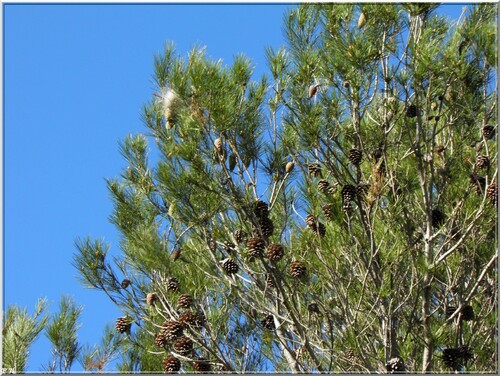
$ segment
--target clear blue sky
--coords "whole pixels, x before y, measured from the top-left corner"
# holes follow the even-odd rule
[[[4,4],[4,262],[3,287],[4,307],[15,303],[32,309],[38,297],[47,297],[52,304],[51,311],[56,311],[60,296],[67,293],[84,306],[80,342],[93,344],[98,341],[104,325],[120,316],[119,310],[100,292],[85,289],[76,281],[76,270],[70,265],[76,236],[103,237],[112,244],[112,250],[117,253],[118,239],[117,230],[107,221],[112,209],[104,178],[118,176],[125,163],[118,154],[117,144],[126,134],[145,131],[139,117],[142,104],[149,99],[154,89],[152,82],[153,54],[162,51],[165,41],[174,41],[179,52],[184,55],[196,44],[206,45],[209,56],[229,64],[236,53],[244,53],[255,63],[257,76],[267,71],[264,58],[264,47],[270,46],[278,47],[284,43],[281,29],[283,13],[290,5],[253,4],[247,5],[57,5],[53,4],[39,5]],[[40,371],[50,358],[49,342],[42,335],[32,348],[27,372]],[[462,6],[446,6],[445,13],[456,18]],[[76,364],[72,371],[80,371]]]

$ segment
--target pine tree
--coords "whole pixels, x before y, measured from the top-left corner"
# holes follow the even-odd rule
[[[167,372],[197,372],[200,358],[211,370],[235,372],[272,370],[276,372],[448,372],[450,364],[470,372],[496,371],[496,305],[497,145],[494,136],[497,123],[496,61],[496,6],[488,4],[473,4],[455,24],[437,13],[437,3],[321,4],[295,6],[284,18],[286,47],[265,50],[271,75],[255,80],[249,59],[238,55],[229,67],[206,56],[204,50],[194,49],[185,57],[179,56],[171,43],[154,59],[156,90],[143,108],[144,134],[126,136],[119,149],[129,166],[120,177],[106,181],[115,206],[111,218],[120,233],[120,255],[113,264],[107,255],[109,246],[99,239],[78,239],[74,263],[86,285],[104,291],[133,323],[130,334],[120,334],[126,349],[120,371]],[[182,336],[158,338],[164,322],[180,322],[183,326]],[[157,297],[155,304],[147,305],[146,296],[153,292]],[[159,161],[147,156],[152,147],[159,152]],[[439,358],[439,349],[456,349]],[[192,296],[192,302],[184,304],[181,296]],[[130,282],[125,290],[121,284],[125,276]],[[182,248],[182,257],[171,257]]]

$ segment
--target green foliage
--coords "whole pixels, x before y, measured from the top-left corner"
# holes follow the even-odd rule
[[[45,326],[48,320],[48,316],[44,312],[48,306],[45,299],[39,299],[32,315],[28,314],[27,309],[23,309],[17,306],[9,306],[7,312],[4,316],[2,332],[2,368],[9,373],[23,373],[26,369],[29,353],[29,349]]]
[[[496,307],[496,208],[485,189],[497,180],[497,143],[482,134],[483,126],[497,124],[496,57],[496,7],[485,4],[473,5],[456,23],[436,14],[437,4],[303,4],[284,15],[285,48],[265,50],[271,77],[253,81],[251,61],[238,55],[229,67],[206,56],[205,50],[196,47],[185,57],[178,56],[170,43],[154,60],[156,92],[144,107],[143,118],[149,135],[128,135],[119,147],[129,165],[119,178],[107,180],[114,208],[110,219],[120,233],[120,255],[111,263],[103,240],[78,239],[74,263],[86,284],[104,291],[135,324],[123,347],[122,372],[161,372],[163,358],[172,353],[182,361],[182,372],[192,372],[199,357],[208,359],[212,369],[242,372],[387,372],[386,363],[399,356],[409,372],[451,371],[442,359],[442,349],[468,345],[477,357],[453,368],[479,372],[494,370]],[[170,340],[161,348],[155,342],[165,321],[181,320],[188,313],[204,316],[204,326],[190,325],[183,332],[194,341],[194,352],[182,355]],[[278,243],[284,246],[284,258],[274,261],[245,242],[250,237],[260,237],[266,245]],[[446,307],[472,305],[476,319],[469,321],[445,315]],[[293,261],[302,261],[308,273],[297,279],[290,269]],[[177,307],[180,294],[189,294],[194,300],[192,308]],[[273,315],[276,329],[263,328],[262,318]],[[159,151],[160,159],[151,165],[147,152],[154,147]],[[359,165],[348,157],[352,148],[363,154]],[[475,164],[478,156],[487,156],[491,165],[483,168]],[[269,203],[268,210],[255,208],[259,200]],[[470,177],[475,172],[485,179],[483,185]],[[228,267],[229,258],[238,266],[238,273]],[[120,279],[131,280],[130,286],[122,289]],[[147,301],[147,294],[156,294],[156,301]]]
[[[48,369],[51,373],[57,370],[60,372],[67,372],[71,370],[72,365],[80,350],[80,346],[77,339],[77,332],[81,325],[78,321],[83,310],[83,306],[77,306],[72,299],[66,296],[62,296],[59,307],[59,312],[52,316],[45,329],[47,338],[49,339],[53,346],[52,352],[53,356],[53,360],[49,364]]]

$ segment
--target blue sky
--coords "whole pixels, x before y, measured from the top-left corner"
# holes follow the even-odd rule
[[[4,4],[4,256],[3,287],[4,307],[15,303],[32,309],[38,297],[47,297],[52,304],[51,311],[56,311],[61,294],[68,294],[84,307],[79,341],[92,344],[98,341],[104,325],[115,320],[121,313],[102,293],[84,289],[76,279],[76,271],[71,265],[74,239],[79,236],[103,237],[117,252],[118,238],[115,228],[107,221],[112,209],[104,179],[117,176],[126,165],[118,153],[118,142],[127,134],[145,131],[139,115],[143,103],[149,99],[154,89],[152,78],[154,53],[162,51],[165,41],[174,41],[179,53],[185,55],[195,44],[206,45],[208,55],[229,64],[236,53],[243,53],[252,59],[258,76],[267,71],[264,56],[265,46],[279,47],[284,43],[281,29],[283,12],[292,5],[285,4],[213,5],[131,5],[38,5]],[[49,342],[42,335],[32,348],[27,372],[40,371],[50,358]],[[463,5],[446,8],[446,14],[457,17]],[[73,371],[81,370],[76,364]]]

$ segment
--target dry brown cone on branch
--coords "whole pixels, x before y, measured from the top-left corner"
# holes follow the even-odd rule
[[[291,162],[291,161],[286,164],[285,169],[286,173],[291,173],[294,168],[294,162]]]
[[[178,301],[178,307],[186,309],[191,307],[193,303],[193,300],[191,296],[187,294],[183,294],[179,296]]]
[[[116,322],[115,327],[117,332],[122,333],[126,333],[130,332],[131,327],[131,323],[128,318],[125,317],[121,317],[116,320]]]
[[[164,372],[169,373],[175,373],[179,371],[181,367],[181,365],[180,360],[175,357],[171,355],[162,360],[162,364],[164,369]]]
[[[167,341],[167,340],[164,334],[163,330],[159,330],[161,331],[155,336],[155,343],[158,347],[162,348],[166,345]]]
[[[267,254],[266,254],[269,259],[270,260],[274,262],[278,261],[282,259],[284,255],[284,249],[282,245],[280,244],[270,244],[267,248]]]
[[[173,347],[174,351],[175,351],[181,355],[185,356],[189,354],[193,349],[193,341],[189,338],[186,336],[181,336],[174,342]]]
[[[348,153],[348,158],[350,162],[354,165],[359,165],[362,160],[362,151],[358,149],[351,149]]]
[[[487,125],[482,128],[482,133],[484,137],[484,138],[488,140],[493,138],[495,135],[495,129],[494,127],[490,125]]]
[[[498,188],[496,183],[493,183],[488,186],[486,190],[486,196],[491,200],[494,205],[497,205]]]
[[[276,329],[273,315],[266,315],[261,321],[261,325],[265,328],[263,329],[269,330],[271,331]]]
[[[247,240],[247,245],[248,251],[250,256],[254,257],[258,257],[263,256],[264,251],[265,247],[265,241],[260,238],[256,237],[254,237]]]
[[[193,363],[193,367],[196,372],[203,373],[210,373],[212,370],[210,362],[206,359],[205,358],[201,358],[194,362]]]
[[[329,193],[330,185],[328,181],[324,179],[321,179],[318,183],[318,189],[323,193]]]
[[[269,273],[266,278],[266,287],[269,289],[275,288],[274,282],[272,277]]]
[[[146,299],[147,305],[151,306],[156,302],[158,298],[156,294],[154,293],[148,293],[146,297]]]
[[[311,85],[308,90],[308,99],[312,98],[317,92],[319,85],[317,84],[313,85]]]
[[[316,177],[321,177],[322,173],[321,171],[321,167],[319,163],[314,162],[308,164],[308,172],[311,176]]]
[[[166,321],[162,324],[162,328],[160,332],[165,338],[167,341],[171,341],[183,335],[183,327],[181,323],[177,321]]]
[[[330,221],[332,221],[334,218],[334,205],[332,204],[327,204],[322,206],[322,210],[326,219]]]
[[[261,200],[259,200],[255,202],[254,207],[254,213],[257,218],[261,218],[268,217],[269,213],[269,207],[267,203]]]
[[[179,248],[175,250],[172,254],[172,259],[174,262],[181,256],[182,250],[183,249]]]
[[[239,271],[239,267],[234,260],[233,260],[229,258],[222,261],[222,265],[227,274],[234,274],[238,272]]]
[[[246,234],[243,230],[237,230],[236,232],[235,230],[234,237],[235,239],[238,244],[243,244],[246,240],[247,235]]]
[[[131,283],[130,280],[126,279],[124,279],[121,283],[121,287],[124,289],[126,289],[130,284]]]
[[[305,276],[307,271],[304,262],[300,261],[293,261],[290,265],[289,270],[290,274],[295,278],[301,278]]]
[[[173,278],[169,278],[167,282],[167,290],[170,291],[174,292],[179,290],[179,283],[177,279],[172,277]]]
[[[476,160],[476,161],[475,165],[477,169],[482,169],[490,167],[490,161],[488,157],[486,156],[478,156]]]

